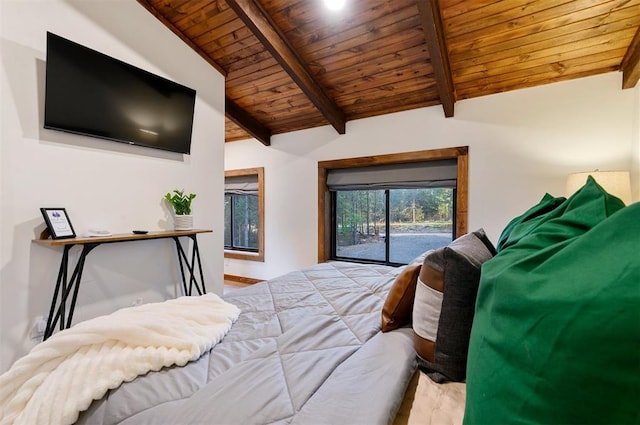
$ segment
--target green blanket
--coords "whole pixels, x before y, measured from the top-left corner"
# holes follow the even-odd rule
[[[591,178],[583,188],[567,200],[511,227],[499,254],[483,265],[468,358],[465,424],[482,423],[526,423],[535,424],[558,423],[640,423],[640,202],[625,208],[620,200],[608,194]]]

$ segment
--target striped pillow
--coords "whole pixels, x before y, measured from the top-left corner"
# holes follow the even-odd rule
[[[425,259],[417,283],[413,311],[414,342],[420,368],[436,382],[451,381],[464,381],[466,377],[466,365],[469,340],[482,264],[493,257],[497,252],[483,230],[480,229],[457,239],[447,246],[433,251]]]

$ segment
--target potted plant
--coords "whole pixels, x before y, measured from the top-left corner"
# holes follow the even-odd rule
[[[170,192],[165,195],[165,199],[171,204],[175,212],[174,225],[174,230],[191,230],[193,227],[193,217],[191,214],[191,202],[197,195],[192,193],[186,195],[183,190],[174,190],[173,193]]]

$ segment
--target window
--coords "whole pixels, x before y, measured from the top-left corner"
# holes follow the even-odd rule
[[[225,183],[224,216],[225,220],[224,239],[225,257],[258,261],[264,261],[264,189],[263,168],[225,171]]]
[[[324,162],[319,162],[319,261],[330,259],[381,263],[395,265],[406,264],[427,250],[446,245],[458,236],[466,233],[467,147],[445,149]]]

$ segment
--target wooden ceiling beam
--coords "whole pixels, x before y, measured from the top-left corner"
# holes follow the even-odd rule
[[[621,63],[621,70],[623,73],[623,83],[622,88],[625,89],[635,87],[640,79],[640,25],[625,54]]]
[[[236,104],[229,98],[225,95],[225,116],[248,133],[266,146],[270,146],[271,131],[257,120]]]
[[[419,12],[436,81],[439,96],[446,117],[451,117],[454,115],[455,93],[449,58],[438,0],[418,0],[417,3]]]
[[[170,21],[166,18],[152,5],[146,0],[136,0],[141,5],[160,21],[164,25],[168,28],[205,60],[208,63],[214,67],[219,72],[226,77],[227,73],[221,66],[191,40],[179,29]]]
[[[257,0],[227,0],[227,4],[232,8],[257,38],[279,63],[315,106],[320,111],[339,134],[345,134],[346,121],[345,114],[325,92],[321,86],[313,77],[311,73],[284,35]]]

